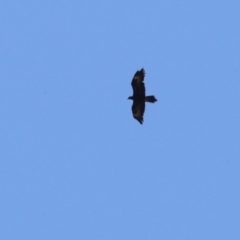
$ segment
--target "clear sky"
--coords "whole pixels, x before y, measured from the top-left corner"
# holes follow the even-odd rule
[[[0,150],[1,154],[0,169],[0,239],[7,240],[171,240],[240,240],[240,1],[205,0],[201,1],[184,0],[116,1],[65,0],[7,1],[0,2],[0,82]],[[158,100],[155,104],[147,104],[143,126],[132,117],[131,108],[132,102],[126,99],[132,94],[131,81],[134,73],[143,67],[146,72],[145,82],[147,93],[155,95]]]

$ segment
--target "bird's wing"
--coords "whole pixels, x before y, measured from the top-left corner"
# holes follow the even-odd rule
[[[145,101],[134,101],[132,107],[132,109],[133,117],[137,120],[142,124],[143,122],[143,117],[145,109]]]
[[[145,70],[142,68],[141,70],[136,72],[133,78],[131,83],[133,90],[133,95],[136,96],[145,96],[145,89],[144,80],[145,74]]]

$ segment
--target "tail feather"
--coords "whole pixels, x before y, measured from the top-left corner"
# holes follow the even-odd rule
[[[145,102],[149,102],[153,103],[157,101],[158,100],[154,97],[156,96],[150,95],[152,96],[146,96],[145,98]]]

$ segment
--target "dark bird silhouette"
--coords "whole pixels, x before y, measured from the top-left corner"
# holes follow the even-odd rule
[[[133,96],[130,96],[128,99],[134,100],[133,101],[132,109],[133,117],[142,124],[143,122],[143,117],[145,109],[145,102],[149,102],[153,103],[157,101],[157,100],[154,95],[148,96],[146,96],[145,93],[145,83],[144,85],[145,70],[142,68],[141,70],[136,72],[133,78],[131,83],[133,90]]]

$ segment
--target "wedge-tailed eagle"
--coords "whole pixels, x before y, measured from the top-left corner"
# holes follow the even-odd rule
[[[132,109],[133,117],[142,124],[143,122],[143,117],[145,109],[145,102],[149,102],[153,103],[157,101],[157,100],[154,95],[148,96],[146,96],[145,93],[145,83],[144,85],[145,70],[142,68],[141,70],[136,72],[133,78],[131,83],[133,90],[133,96],[130,96],[128,99],[134,100],[133,101]]]

